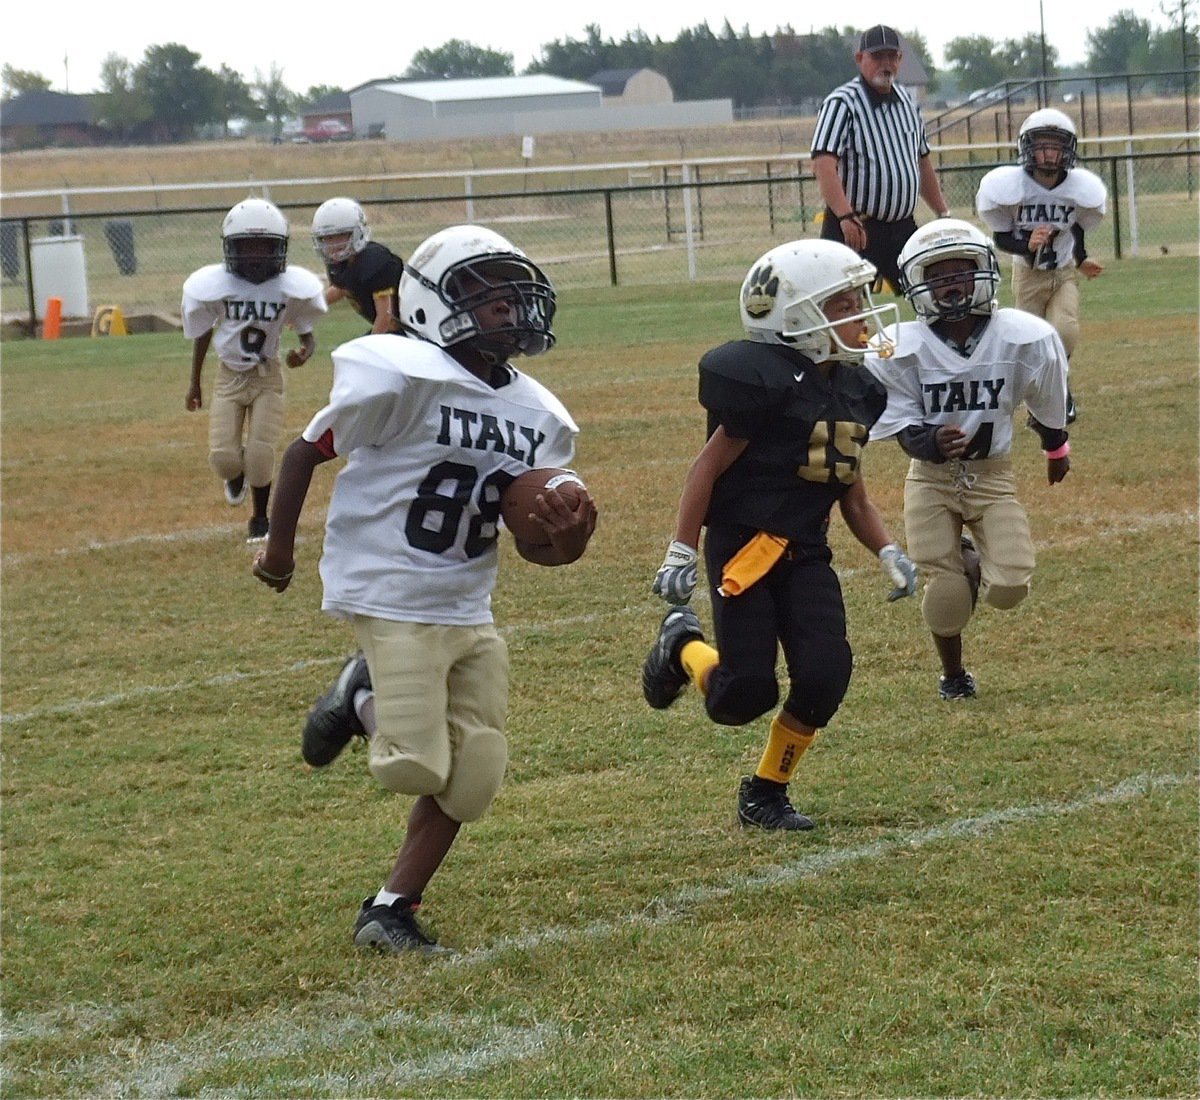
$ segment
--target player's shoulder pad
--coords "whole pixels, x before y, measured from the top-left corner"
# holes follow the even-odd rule
[[[886,332],[893,345],[893,354],[886,359],[869,350],[864,363],[867,370],[881,380],[897,376],[910,368],[921,346],[924,336],[924,323],[919,321],[907,321],[893,324],[887,327]]]
[[[378,265],[382,266],[394,261],[403,264],[403,258],[381,242],[371,240],[366,243],[361,256],[369,257]]]
[[[290,297],[300,299],[307,299],[323,293],[323,284],[316,274],[305,268],[288,264],[280,278],[282,291]]]
[[[1103,181],[1099,176],[1087,169],[1078,167],[1070,170],[1068,177],[1071,188],[1071,195],[1080,206],[1091,208],[1102,208],[1107,202],[1107,189]]]
[[[460,369],[440,347],[414,337],[384,333],[366,335],[349,341],[334,349],[331,354],[336,366],[357,365],[414,378],[446,383],[455,381]]]
[[[1023,345],[1038,343],[1055,334],[1056,330],[1047,320],[1030,313],[1010,307],[1001,307],[993,315],[990,323],[996,327],[997,334],[1010,344]]]
[[[215,263],[201,268],[189,275],[183,285],[183,294],[199,301],[212,301],[222,298],[226,294],[230,277],[223,263]]]
[[[552,391],[531,376],[514,369],[513,391],[509,396],[512,401],[545,411],[565,425],[571,433],[578,433],[579,428],[567,409]]]
[[[991,170],[981,180],[977,194],[977,208],[1014,205],[1022,199],[1028,177],[1023,168],[1017,165],[1006,165]]]
[[[700,374],[714,376],[753,387],[772,386],[771,373],[780,369],[778,356],[784,349],[783,345],[773,345],[745,339],[728,342],[711,349],[702,356],[699,365]]]

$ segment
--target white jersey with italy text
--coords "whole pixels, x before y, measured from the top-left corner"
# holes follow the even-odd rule
[[[1058,333],[1045,320],[1016,309],[1000,308],[990,317],[970,355],[965,357],[919,321],[899,323],[888,332],[896,341],[896,353],[888,360],[868,353],[864,365],[887,388],[887,407],[870,432],[871,440],[891,438],[906,427],[924,424],[958,426],[970,440],[964,459],[998,458],[1011,453],[1014,416],[1022,402],[1039,422],[1050,428],[1066,427],[1068,361]]]
[[[1064,179],[1053,188],[1045,187],[1021,166],[1011,165],[990,170],[982,179],[976,197],[976,207],[980,218],[994,232],[1016,232],[1026,237],[1039,226],[1048,225],[1056,230],[1051,242],[1040,251],[1038,257],[1016,257],[1038,268],[1065,268],[1073,265],[1074,240],[1069,228],[1077,223],[1085,233],[1099,224],[1106,212],[1107,194],[1104,183],[1092,172],[1079,167],[1069,170]]]
[[[198,270],[188,277],[183,286],[181,313],[185,337],[196,339],[212,329],[214,350],[223,364],[235,371],[249,371],[265,361],[278,358],[280,343],[284,328],[289,326],[300,334],[312,333],[314,321],[327,310],[321,279],[303,267],[287,266],[284,272],[261,283],[253,283],[229,272],[223,264],[212,264]]]
[[[454,625],[491,624],[491,595],[497,574],[501,492],[516,476],[535,467],[569,467],[578,430],[566,409],[544,386],[510,366],[503,368],[504,384],[494,388],[471,373],[438,346],[409,337],[380,333],[351,341],[333,350],[334,380],[328,404],[313,417],[302,436],[314,444],[326,437],[334,452],[348,460],[336,480],[328,512],[320,572],[324,586],[323,609],[339,617],[361,614],[391,620]]]

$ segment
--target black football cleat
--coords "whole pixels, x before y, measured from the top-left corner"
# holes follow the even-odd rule
[[[265,516],[253,516],[248,520],[247,535],[246,543],[258,543],[266,540],[269,532],[269,519]]]
[[[237,477],[224,482],[224,495],[227,502],[230,506],[237,506],[243,503],[247,494],[247,488],[244,475],[240,473]]]
[[[440,945],[422,929],[415,916],[416,904],[402,897],[389,905],[376,905],[372,896],[363,901],[354,929],[353,939],[356,946],[374,949],[384,953],[400,954],[417,952],[428,955],[446,955],[455,954],[454,950]]]
[[[814,828],[815,824],[810,818],[796,811],[789,801],[786,784],[776,783],[745,775],[740,782],[738,794],[738,819],[743,827],[754,827],[768,831],[806,831]]]
[[[371,690],[371,683],[367,663],[361,651],[347,660],[333,685],[315,702],[308,715],[302,736],[302,757],[311,767],[324,767],[335,759],[354,736],[368,737],[354,707],[355,694],[361,689]]]
[[[972,675],[964,670],[957,675],[940,677],[938,690],[940,699],[949,701],[972,698],[976,697],[976,683]]]
[[[664,616],[657,639],[642,667],[642,682],[644,697],[653,709],[664,709],[670,706],[686,686],[688,678],[679,661],[679,653],[686,642],[693,639],[703,640],[704,636],[698,618],[689,605],[672,606]]]

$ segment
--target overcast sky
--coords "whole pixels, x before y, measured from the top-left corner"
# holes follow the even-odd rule
[[[149,46],[179,42],[200,55],[201,64],[216,71],[223,63],[240,72],[250,84],[277,64],[288,87],[299,93],[319,84],[349,89],[368,80],[404,72],[417,49],[437,47],[454,38],[512,55],[518,73],[540,54],[541,45],[556,40],[584,40],[586,24],[596,22],[604,39],[619,40],[638,27],[651,37],[673,40],[681,29],[706,23],[719,34],[727,17],[737,32],[768,33],[789,20],[799,33],[820,30],[837,19],[803,20],[801,4],[755,7],[751,13],[727,0],[692,0],[648,6],[638,0],[608,0],[597,6],[601,14],[581,15],[583,5],[562,2],[453,0],[448,4],[322,5],[202,5],[136,1],[109,8],[78,0],[58,0],[41,20],[28,15],[6,20],[2,60],[18,69],[41,73],[55,90],[79,93],[99,90],[100,65],[113,52],[136,64]],[[951,38],[976,34],[1000,41],[1039,32],[1043,18],[1047,42],[1056,48],[1062,65],[1084,61],[1087,31],[1104,27],[1119,10],[1131,10],[1160,30],[1169,24],[1162,7],[1178,8],[1179,0],[972,0],[929,0],[910,6],[882,0],[864,0],[853,9],[856,28],[878,21],[924,33],[936,65],[944,65],[943,49]],[[913,16],[897,15],[906,6]]]

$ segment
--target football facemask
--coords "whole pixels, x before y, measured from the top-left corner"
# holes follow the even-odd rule
[[[923,322],[930,323],[940,320],[958,320],[970,315],[988,316],[995,311],[1000,280],[999,264],[991,242],[976,227],[957,219],[939,219],[919,229],[905,244],[898,259],[903,293]],[[931,274],[932,267],[949,260],[964,260],[971,266],[960,271]]]
[[[1020,162],[1026,171],[1067,171],[1074,167],[1077,161],[1077,139],[1074,124],[1066,114],[1053,108],[1045,108],[1032,113],[1020,127],[1018,141]],[[1056,157],[1050,158],[1043,154],[1048,147],[1058,152]]]
[[[752,266],[743,283],[740,299],[741,318],[747,338],[758,342],[777,343],[795,348],[815,363],[830,361],[860,363],[868,350],[887,358],[895,348],[885,329],[900,319],[896,304],[875,304],[868,289],[876,276],[876,268],[842,243],[824,240],[800,240],[771,249]],[[852,315],[831,321],[821,308],[832,298],[848,290],[861,291],[864,308]],[[849,344],[836,329],[856,322],[865,331],[861,342]]]
[[[535,356],[549,350],[556,340],[551,326],[557,303],[553,287],[537,265],[500,235],[477,226],[458,226],[435,235],[416,249],[401,281],[400,296],[404,326],[417,335],[446,348],[468,342],[487,362],[500,363],[515,355]],[[509,306],[506,320],[488,314],[486,307],[500,299]]]
[[[284,272],[286,266],[289,231],[286,219],[276,206],[265,200],[251,198],[237,204],[227,214],[222,227],[223,252],[226,270],[256,285]]]
[[[370,238],[365,212],[357,202],[349,198],[337,197],[322,203],[315,213],[312,225],[313,246],[326,264],[343,263],[362,251]]]

